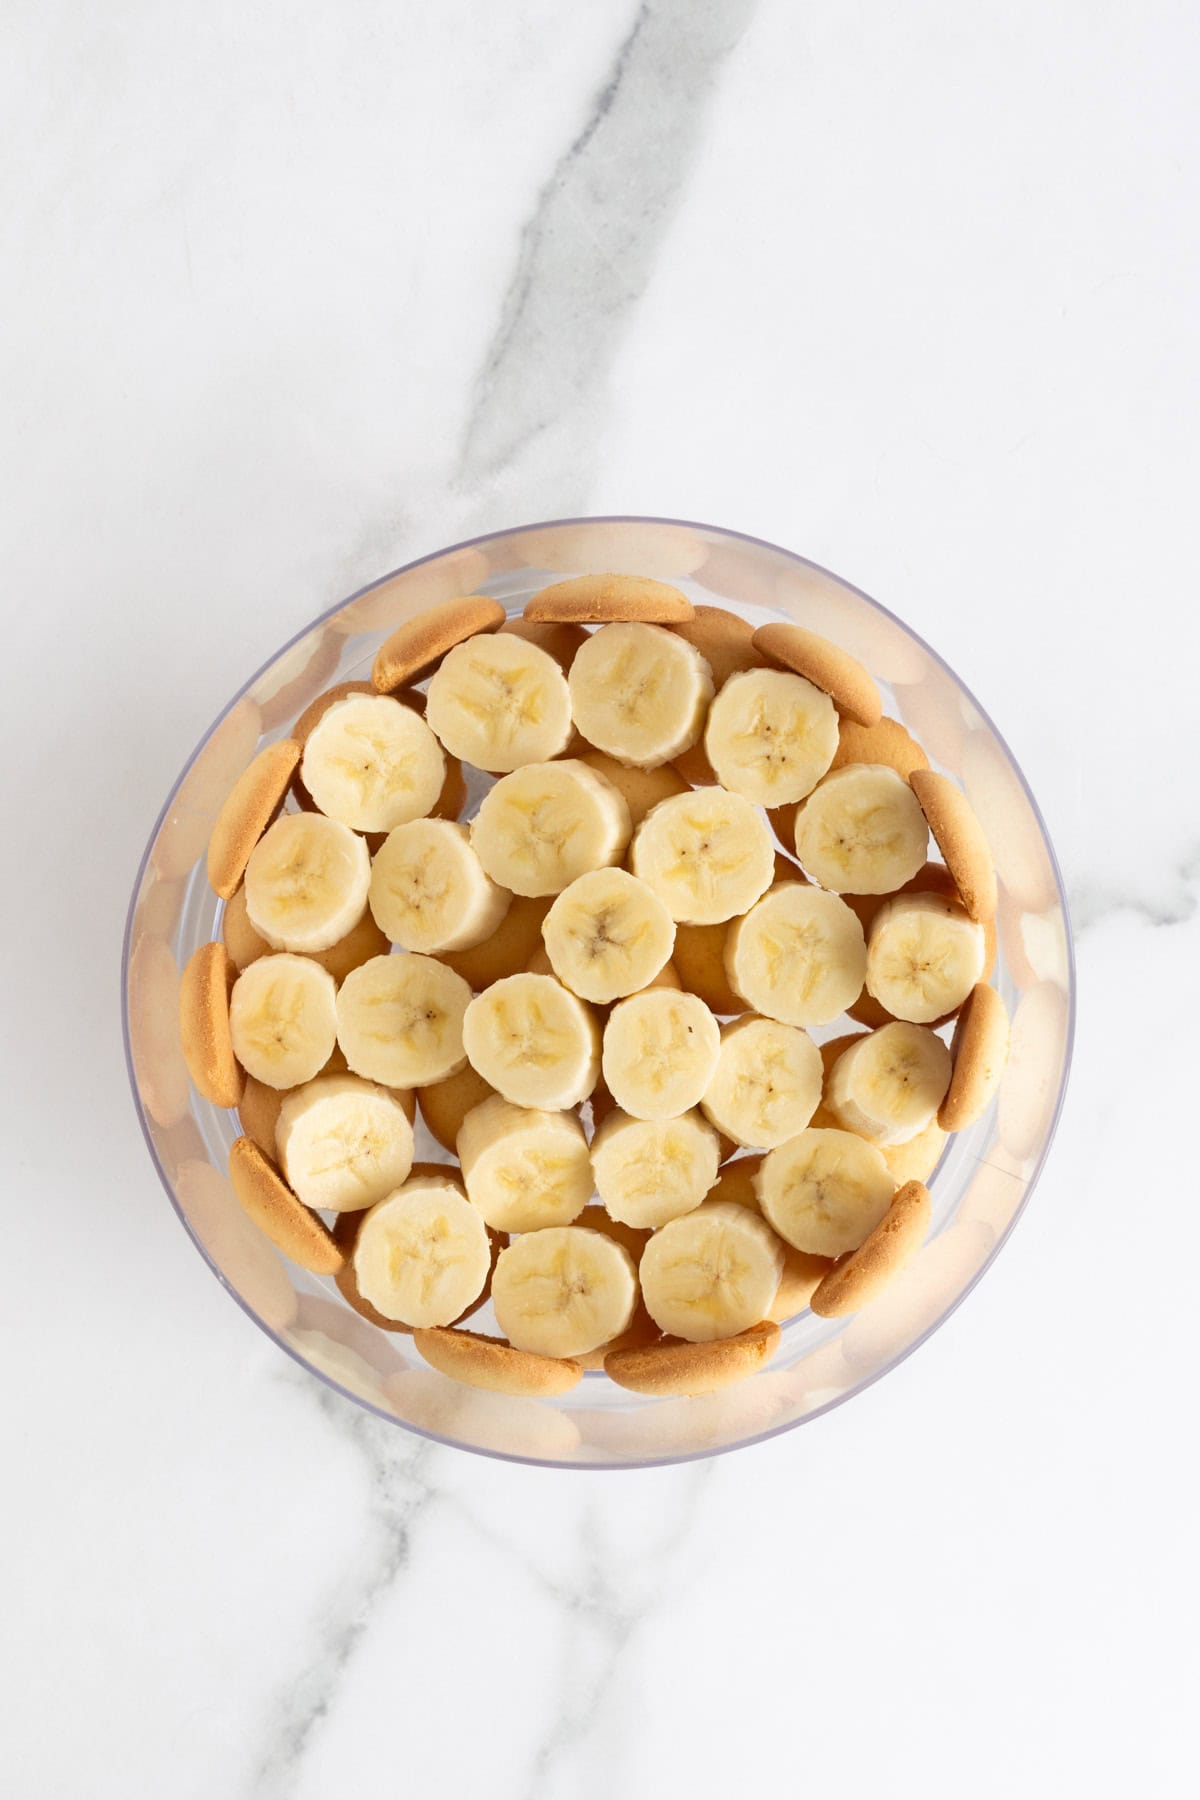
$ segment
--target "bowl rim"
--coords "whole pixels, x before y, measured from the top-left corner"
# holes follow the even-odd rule
[[[993,1265],[1023,1216],[1042,1174],[1061,1121],[1072,1068],[1077,1014],[1077,971],[1069,902],[1059,862],[1042,810],[1003,733],[955,669],[907,623],[851,581],[811,559],[763,537],[693,519],[633,513],[582,515],[536,520],[475,535],[441,547],[382,574],[320,612],[282,644],[238,688],[192,749],[158,812],[137,867],[123,933],[120,967],[122,1036],[125,1063],[136,1114],[149,1155],[176,1216],[210,1271],[256,1327],[301,1369],[356,1406],[421,1439],[498,1462],[589,1473],[659,1468],[709,1460],[771,1441],[810,1424],[850,1402],[898,1368],[953,1316]],[[153,848],[179,789],[218,727],[269,668],[318,626],[385,583],[455,553],[516,536],[583,525],[655,525],[700,532],[761,548],[840,584],[916,642],[971,703],[1003,749],[1035,819],[1047,853],[1064,922],[1067,972],[1067,1018],[1062,1071],[1052,1113],[1036,1161],[1010,1222],[973,1275],[942,1313],[880,1368],[800,1418],[769,1427],[721,1446],[621,1461],[524,1455],[444,1436],[403,1419],[314,1366],[261,1317],[237,1291],[191,1227],[150,1134],[134,1068],[130,1031],[128,981],[136,905]]]

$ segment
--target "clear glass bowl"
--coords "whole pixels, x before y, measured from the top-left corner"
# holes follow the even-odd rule
[[[230,702],[173,784],[138,871],[125,938],[122,987],[127,1061],[143,1132],[167,1194],[201,1254],[235,1300],[283,1350],[319,1379],[393,1424],[476,1452],[555,1467],[636,1467],[714,1454],[786,1431],[854,1395],[913,1351],[963,1299],[1003,1244],[1042,1168],[1062,1104],[1074,1030],[1074,972],[1065,900],[1057,865],[1038,808],[996,728],[951,670],[896,618],[846,582],[784,549],[711,526],[636,517],[540,523],[457,545],[393,573],[325,614],[284,647]],[[1013,1019],[1012,1052],[997,1101],[979,1122],[952,1138],[931,1182],[933,1225],[923,1250],[877,1302],[846,1320],[823,1320],[806,1311],[784,1326],[780,1350],[767,1368],[740,1386],[707,1398],[656,1400],[634,1396],[594,1373],[555,1403],[503,1397],[456,1385],[423,1364],[406,1335],[378,1330],[345,1305],[333,1283],[290,1265],[243,1215],[226,1177],[227,1152],[238,1128],[235,1116],[200,1099],[189,1086],[177,1035],[178,972],[197,945],[219,933],[221,906],[206,884],[203,858],[212,821],[236,777],[263,744],[286,735],[301,710],[331,683],[367,675],[380,640],[399,622],[448,597],[484,590],[517,614],[532,591],[565,575],[609,571],[648,574],[678,583],[694,600],[733,609],[755,624],[785,618],[827,634],[859,657],[882,685],[886,710],[908,725],[936,765],[961,780],[991,842],[1000,882],[996,981]],[[420,1126],[418,1156],[444,1157]]]

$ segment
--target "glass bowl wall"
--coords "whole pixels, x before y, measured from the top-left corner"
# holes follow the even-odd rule
[[[279,1346],[317,1377],[392,1423],[468,1449],[538,1463],[626,1468],[720,1452],[791,1428],[864,1388],[913,1350],[959,1303],[993,1258],[1027,1200],[1049,1147],[1065,1087],[1073,1026],[1073,967],[1062,883],[1038,809],[1000,734],[952,671],[899,621],[848,583],[781,548],[710,526],[630,518],[554,522],[499,533],[453,547],[387,576],[315,621],[262,669],[217,720],[171,790],[138,873],[127,928],[123,981],[127,1056],[142,1128],[166,1192],[201,1254],[234,1298]],[[438,600],[482,590],[517,614],[535,590],[566,575],[611,571],[653,575],[680,585],[694,601],[734,609],[754,624],[785,618],[827,635],[861,658],[883,688],[886,711],[904,722],[937,766],[961,781],[991,843],[1000,883],[996,982],[1013,1020],[1011,1055],[997,1101],[977,1123],[951,1139],[930,1184],[934,1219],[926,1245],[883,1297],[848,1320],[821,1320],[808,1311],[788,1323],[773,1363],[743,1385],[703,1399],[651,1400],[627,1393],[595,1373],[554,1403],[502,1397],[453,1384],[421,1362],[407,1336],[375,1329],[346,1305],[333,1283],[292,1266],[250,1223],[235,1200],[225,1169],[237,1117],[200,1099],[190,1087],[177,1036],[178,973],[196,946],[220,933],[221,904],[206,886],[204,856],[211,824],[233,782],[262,745],[285,735],[304,706],[334,682],[368,676],[375,651],[390,629]],[[417,1155],[436,1160],[445,1155],[421,1127]]]

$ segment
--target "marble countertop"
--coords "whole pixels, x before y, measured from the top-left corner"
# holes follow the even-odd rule
[[[1197,639],[1193,560],[1200,278],[1194,12],[1182,5],[686,0],[284,6],[278,2],[7,9],[0,90],[9,146],[0,212],[6,803],[4,1181],[17,1256],[0,1322],[6,1365],[4,1789],[21,1800],[327,1800],[381,1780],[406,1792],[537,1800],[799,1790],[939,1797],[1187,1792],[1195,1627],[1182,1580],[1194,1547],[1195,1020],[1200,1002]],[[1009,1246],[965,1307],[887,1380],[798,1432],[725,1459],[642,1473],[564,1473],[490,1463],[391,1430],[303,1375],[229,1303],[168,1210],[133,1118],[119,1040],[118,949],[131,876],[168,782],[229,694],[306,619],[388,568],[467,535],[526,519],[626,511],[709,519],[789,545],[862,585],[939,647],[1004,730],[1044,809],[1068,878],[1078,939],[1080,1014],[1072,1090],[1051,1163]]]

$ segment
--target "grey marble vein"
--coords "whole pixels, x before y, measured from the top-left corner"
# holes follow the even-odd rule
[[[555,502],[559,508],[582,506],[595,468],[598,440],[593,417],[631,312],[647,283],[689,172],[719,72],[754,11],[756,0],[644,0],[586,119],[546,181],[524,229],[501,317],[477,379],[458,469],[458,486],[468,491],[518,461],[527,447],[552,429],[559,440],[562,493]]]
[[[1195,916],[1200,905],[1200,844],[1196,844],[1172,869],[1168,880],[1162,884],[1161,898],[1149,898],[1131,888],[1083,881],[1070,883],[1070,904],[1073,935],[1078,939],[1101,923],[1119,914],[1129,914],[1152,926],[1167,926],[1186,923]]]
[[[385,1425],[322,1386],[306,1379],[305,1386],[327,1417],[367,1463],[371,1481],[371,1518],[377,1547],[355,1579],[343,1579],[335,1590],[319,1633],[302,1666],[291,1675],[270,1720],[266,1743],[246,1790],[249,1800],[286,1800],[295,1790],[302,1761],[313,1735],[330,1712],[357,1647],[369,1625],[376,1606],[409,1562],[414,1528],[440,1492],[429,1476],[437,1447]]]
[[[686,1470],[678,1504],[665,1506],[660,1539],[647,1547],[644,1559],[654,1571],[650,1586],[638,1593],[629,1559],[622,1559],[604,1540],[602,1510],[589,1506],[580,1520],[581,1573],[576,1582],[553,1584],[563,1617],[563,1636],[557,1693],[548,1697],[551,1722],[524,1781],[512,1791],[523,1800],[551,1800],[563,1791],[562,1766],[569,1756],[592,1739],[619,1672],[637,1634],[669,1592],[675,1566],[691,1539],[691,1529],[717,1466],[705,1461]],[[588,1752],[586,1791],[603,1800],[628,1784],[629,1771],[620,1765],[636,1748],[628,1740],[628,1709],[615,1705],[602,1735]]]

